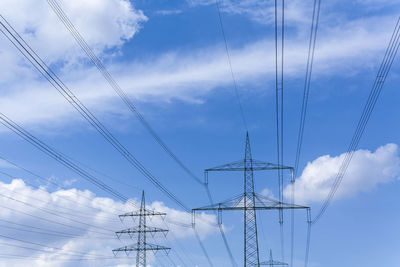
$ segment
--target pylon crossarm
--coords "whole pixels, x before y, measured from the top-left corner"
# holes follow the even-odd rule
[[[170,250],[171,248],[166,247],[158,245],[150,244],[148,243],[143,246],[139,247],[135,244],[133,245],[125,246],[115,249],[112,250],[114,253],[115,254],[119,252],[123,252],[142,251],[153,251],[166,250]]]
[[[288,264],[286,263],[275,261],[271,261],[271,260],[269,261],[261,262],[260,265],[264,265],[275,266],[288,266]]]
[[[243,194],[240,194],[222,202],[205,206],[199,208],[193,209],[193,211],[210,210],[216,210],[239,205],[243,198]]]
[[[119,231],[116,232],[117,235],[126,234],[133,234],[146,232],[147,233],[153,233],[164,232],[168,232],[168,230],[154,227],[153,227],[146,226],[142,228],[136,227],[134,227],[126,229]]]
[[[118,216],[121,218],[126,217],[130,217],[147,216],[161,216],[165,217],[166,215],[166,213],[153,211],[151,210],[147,210],[146,208],[146,210],[130,212],[120,215]]]
[[[258,194],[254,194],[255,200],[253,209],[258,210],[275,210],[296,209],[309,209],[309,207],[281,202]],[[241,194],[225,201],[220,203],[210,205],[199,208],[193,209],[194,212],[198,211],[217,210],[246,210],[250,207],[246,207],[244,203],[244,198],[245,198],[244,194]]]
[[[294,168],[292,167],[283,165],[279,165],[274,163],[265,162],[257,160],[252,159],[251,161],[252,165],[252,171],[270,170],[285,169],[291,170]],[[218,171],[244,171],[246,167],[245,164],[244,160],[239,160],[234,162],[218,166],[211,168],[205,170],[205,172]]]
[[[299,205],[290,203],[280,202],[277,200],[255,193],[255,202],[256,206],[260,207],[261,206],[267,206],[265,207],[272,206],[276,206],[278,210],[279,209],[308,209],[311,207]]]

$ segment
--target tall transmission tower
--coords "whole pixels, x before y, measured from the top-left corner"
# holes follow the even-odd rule
[[[272,254],[272,250],[270,250],[270,257],[268,261],[262,262],[261,261],[260,265],[264,265],[272,267],[273,266],[288,266],[288,264],[283,262],[275,261],[273,259]]]
[[[193,225],[195,222],[195,215],[197,211],[218,211],[218,223],[222,225],[222,211],[233,210],[238,210],[243,211],[244,217],[244,267],[260,267],[256,212],[258,210],[279,210],[280,216],[280,221],[283,220],[282,214],[283,210],[304,209],[309,210],[309,207],[286,203],[282,202],[282,192],[280,192],[280,200],[275,200],[255,193],[254,188],[254,171],[271,170],[289,170],[293,175],[293,169],[292,167],[254,160],[252,157],[249,136],[246,132],[246,142],[244,159],[227,164],[218,166],[205,170],[205,183],[208,184],[208,173],[214,171],[226,171],[224,172],[240,171],[244,171],[244,192],[223,202],[198,208],[192,210],[193,216]]]
[[[137,235],[137,240],[136,244],[128,246],[121,247],[117,249],[112,250],[115,256],[120,252],[125,252],[128,257],[131,252],[136,252],[136,267],[146,267],[146,255],[147,251],[152,251],[155,253],[158,251],[163,251],[168,254],[170,248],[153,244],[147,243],[147,235],[149,234],[153,237],[158,233],[167,234],[168,230],[154,227],[147,226],[147,218],[150,218],[154,216],[161,216],[163,220],[167,213],[156,212],[156,211],[146,209],[145,199],[145,195],[143,190],[142,195],[140,210],[119,215],[119,217],[122,221],[125,217],[131,217],[134,221],[137,217],[139,220],[138,226],[122,230],[115,233],[119,239],[122,235],[128,235],[132,239]]]

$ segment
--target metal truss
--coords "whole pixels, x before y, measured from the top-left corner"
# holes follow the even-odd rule
[[[283,202],[282,185],[284,181],[280,181],[279,196],[279,200],[277,200],[263,196],[254,192],[254,171],[273,170],[286,170],[290,171],[292,183],[294,180],[293,171],[293,167],[255,160],[252,157],[249,136],[247,132],[246,137],[245,153],[244,158],[245,159],[211,168],[205,170],[205,183],[208,184],[208,172],[225,171],[229,172],[234,171],[243,171],[244,175],[244,190],[242,194],[233,197],[225,201],[198,208],[192,210],[193,216],[193,225],[195,222],[195,215],[197,211],[218,211],[218,224],[222,225],[222,211],[235,210],[243,211],[244,219],[244,267],[260,267],[257,225],[256,210],[279,210],[279,222],[283,224],[283,210],[306,209],[309,211],[309,207],[286,203]]]
[[[272,254],[272,250],[270,250],[270,257],[268,261],[262,262],[261,261],[260,265],[264,265],[272,267],[273,266],[288,266],[288,264],[283,262],[275,261],[273,259]]]
[[[169,252],[168,251],[171,249],[163,246],[146,243],[146,244],[147,245],[138,247],[139,246],[135,245],[126,246],[116,249],[113,250],[114,255],[117,255],[119,251],[120,252],[125,252],[128,257],[130,253],[131,252],[135,251],[137,252],[148,251],[152,251],[156,252],[161,250]]]
[[[138,226],[122,230],[115,233],[119,239],[122,235],[128,235],[132,240],[134,236],[137,236],[137,240],[136,244],[131,245],[112,250],[115,256],[120,252],[124,252],[128,257],[131,252],[136,252],[136,267],[146,267],[146,251],[152,251],[155,253],[159,251],[164,251],[167,255],[170,249],[170,248],[153,244],[147,243],[147,235],[149,234],[154,237],[155,234],[160,233],[167,234],[168,230],[154,227],[147,226],[146,221],[146,217],[158,216],[165,217],[166,213],[158,212],[146,209],[145,199],[144,190],[142,194],[141,206],[139,211],[131,212],[120,215],[118,217],[122,220],[126,217],[138,218],[139,222]]]

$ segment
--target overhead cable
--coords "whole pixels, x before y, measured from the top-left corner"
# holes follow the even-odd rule
[[[43,61],[14,29],[3,16],[0,15],[0,30],[5,36],[32,64],[51,84],[82,116],[86,120],[120,153],[123,157],[154,185],[163,193],[186,211],[190,213],[190,209],[185,205],[170,191],[125,148],[109,131],[87,108],[73,93],[58,77]]]
[[[349,165],[352,159],[360,140],[364,132],[375,106],[392,65],[398,51],[400,44],[400,17],[399,17],[383,59],[374,82],[358,123],[344,158],[341,164],[330,191],[321,208],[312,221],[313,224],[317,223],[321,217],[322,217],[332,200],[339,187],[342,180],[345,175]]]
[[[226,53],[230,71],[234,87],[235,95],[237,99],[242,120],[245,130],[248,131],[248,129],[247,122],[239,92],[237,81],[234,73],[232,65],[231,56],[229,50],[226,36],[220,8],[219,0],[215,0],[216,5],[218,13],[219,22],[224,42],[225,48]]]
[[[78,44],[97,68],[109,84],[116,92],[127,106],[132,113],[135,114],[138,119],[156,141],[173,160],[194,180],[202,186],[205,186],[205,189],[209,195],[209,188],[178,158],[159,136],[145,119],[128,96],[122,89],[90,47],[83,37],[76,28],[56,0],[47,0],[48,3],[63,24],[72,35]],[[236,94],[240,108],[241,114],[245,128],[247,129],[247,125],[239,95],[236,80],[233,71],[225,34],[220,11],[218,0],[216,2],[218,11],[220,24],[225,44],[226,51]],[[231,251],[224,235],[221,231],[222,238],[224,239],[224,243],[229,255],[232,255]],[[236,263],[232,264],[236,266]]]
[[[315,49],[319,22],[321,0],[314,0],[313,14],[312,17],[310,35],[308,51],[306,71],[303,96],[301,111],[299,131],[298,132],[297,144],[295,161],[294,172],[296,178],[297,176],[298,166],[301,153],[304,131],[305,122],[306,118],[308,102],[310,88],[311,82],[311,78],[313,66]]]

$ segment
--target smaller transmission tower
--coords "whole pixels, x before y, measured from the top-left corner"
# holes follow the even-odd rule
[[[117,249],[112,250],[115,256],[120,252],[125,252],[128,257],[131,252],[136,252],[136,267],[146,267],[146,255],[147,251],[152,251],[155,253],[158,251],[163,251],[168,254],[170,248],[153,244],[147,243],[147,235],[149,234],[153,237],[158,233],[167,234],[168,230],[154,227],[147,226],[147,220],[145,219],[155,216],[161,216],[163,219],[166,215],[166,213],[157,212],[155,211],[146,209],[145,199],[144,190],[142,194],[141,206],[139,211],[131,212],[120,215],[119,216],[122,221],[126,217],[130,217],[133,219],[138,218],[139,222],[137,227],[130,228],[115,232],[118,238],[125,234],[129,236],[132,240],[137,235],[137,243],[129,246],[125,246]]]
[[[264,265],[272,267],[273,266],[288,266],[288,264],[283,262],[275,261],[273,259],[272,254],[272,250],[270,250],[270,257],[268,261],[262,262],[261,261],[260,265]]]

